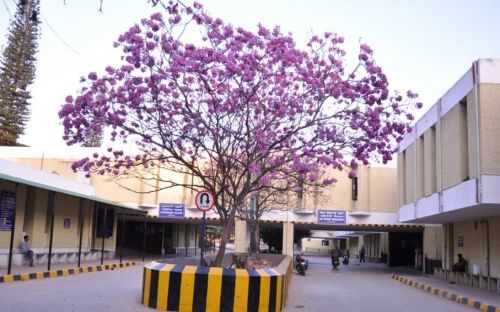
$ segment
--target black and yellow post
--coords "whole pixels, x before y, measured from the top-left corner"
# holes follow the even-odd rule
[[[179,264],[175,265],[156,262],[151,262],[146,265],[144,269],[142,303],[146,306],[163,311],[167,310],[190,311],[223,311],[280,312],[283,308],[283,297],[285,280],[283,275],[272,269],[262,269],[258,270],[248,269],[230,269],[201,267]]]

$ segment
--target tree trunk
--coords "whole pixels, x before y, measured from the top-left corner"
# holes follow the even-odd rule
[[[258,252],[258,241],[256,238],[256,230],[257,226],[258,226],[256,221],[249,221],[248,223],[250,226],[251,231],[250,236],[250,242],[249,251],[250,255]]]
[[[260,253],[260,225],[258,221],[256,221],[254,227],[254,239],[256,243],[256,252],[259,253]]]
[[[233,223],[231,220],[227,220],[223,225],[222,236],[220,242],[219,251],[218,249],[217,255],[215,259],[215,266],[220,267],[222,266],[222,263],[226,248],[226,245],[229,238],[229,236],[233,227]]]

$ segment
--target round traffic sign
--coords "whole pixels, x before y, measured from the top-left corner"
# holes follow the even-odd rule
[[[207,211],[213,208],[213,207],[215,203],[215,198],[212,192],[205,190],[201,190],[196,196],[195,200],[195,204],[198,209],[202,211]]]

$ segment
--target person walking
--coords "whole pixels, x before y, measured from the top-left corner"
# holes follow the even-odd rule
[[[365,247],[363,244],[359,252],[359,261],[360,265],[361,263],[365,263],[365,254],[366,252]]]

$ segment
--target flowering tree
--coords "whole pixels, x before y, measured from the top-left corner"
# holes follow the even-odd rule
[[[305,180],[328,185],[335,180],[324,176],[318,168],[332,167],[338,170],[349,164],[368,163],[373,157],[387,163],[396,149],[396,144],[409,129],[409,121],[413,118],[407,112],[417,96],[409,91],[406,97],[389,93],[387,78],[374,60],[371,48],[362,43],[354,65],[350,71],[344,62],[346,52],[341,48],[344,38],[332,33],[312,37],[304,50],[298,48],[290,34],[283,34],[278,26],[271,30],[261,25],[253,32],[233,26],[207,14],[199,3],[194,3],[192,7],[172,2],[166,8],[167,16],[158,13],[132,27],[118,39],[114,46],[123,49],[123,65],[116,68],[108,66],[104,74],[90,73],[86,84],[75,98],[69,95],[59,114],[64,126],[64,138],[69,145],[81,142],[90,133],[101,133],[107,128],[111,141],[117,144],[133,144],[138,152],[126,154],[121,147],[110,147],[105,155],[92,155],[73,164],[73,169],[102,174],[123,175],[145,170],[163,181],[162,187],[179,186],[208,189],[216,195],[216,208],[223,226],[223,236],[216,262],[221,263],[227,239],[233,226],[236,208],[247,202],[247,196],[293,174]],[[193,175],[195,182],[182,183],[159,173],[158,167]]]

